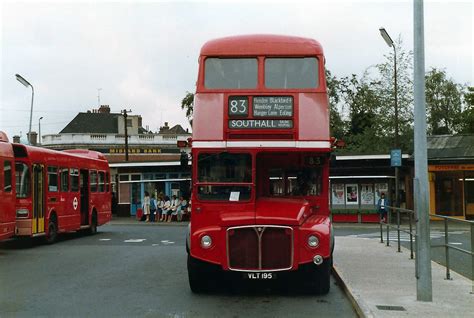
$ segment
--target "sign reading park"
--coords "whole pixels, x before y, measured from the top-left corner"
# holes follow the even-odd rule
[[[293,97],[289,96],[261,96],[253,98],[253,117],[293,117]]]

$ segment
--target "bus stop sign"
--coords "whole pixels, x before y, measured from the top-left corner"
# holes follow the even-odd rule
[[[392,148],[390,157],[391,161],[391,167],[398,167],[402,166],[402,156],[401,149],[393,149]]]

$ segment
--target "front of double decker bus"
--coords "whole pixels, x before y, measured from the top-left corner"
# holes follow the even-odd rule
[[[223,273],[245,280],[263,280],[296,281],[304,288],[317,293],[327,293],[329,289],[330,270],[332,265],[333,235],[329,212],[329,154],[331,150],[329,132],[329,112],[324,70],[324,57],[321,45],[315,40],[295,37],[268,35],[251,35],[223,38],[207,42],[202,48],[199,61],[200,65],[194,104],[192,155],[193,170],[192,213],[187,240],[189,284],[193,292],[205,291],[211,286],[210,282]]]

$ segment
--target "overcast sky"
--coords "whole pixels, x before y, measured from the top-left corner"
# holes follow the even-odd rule
[[[413,1],[255,1],[215,1],[208,2],[186,1],[87,1],[57,2],[46,1],[1,1],[1,27],[0,130],[6,131],[10,138],[15,134],[27,135],[29,122],[31,91],[15,80],[15,73],[20,74],[34,85],[35,93],[32,130],[38,131],[38,120],[42,115],[41,134],[55,134],[64,128],[77,114],[97,107],[99,87],[101,104],[109,104],[113,113],[125,108],[143,116],[143,125],[155,131],[164,121],[190,127],[179,104],[187,91],[194,92],[197,73],[197,61],[200,48],[207,40],[230,35],[262,33],[293,35],[317,39],[324,47],[328,68],[339,77],[362,73],[367,67],[384,61],[384,55],[391,51],[379,34],[378,28],[384,26],[394,40],[400,35],[407,50],[413,50]],[[426,70],[431,67],[444,68],[456,82],[474,85],[473,1],[425,1],[425,40]]]

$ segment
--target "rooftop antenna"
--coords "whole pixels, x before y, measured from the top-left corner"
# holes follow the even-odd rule
[[[99,88],[97,89],[98,93],[98,97],[97,95],[98,99],[98,106],[100,109],[101,104],[100,99],[100,92],[102,89],[103,88]]]

